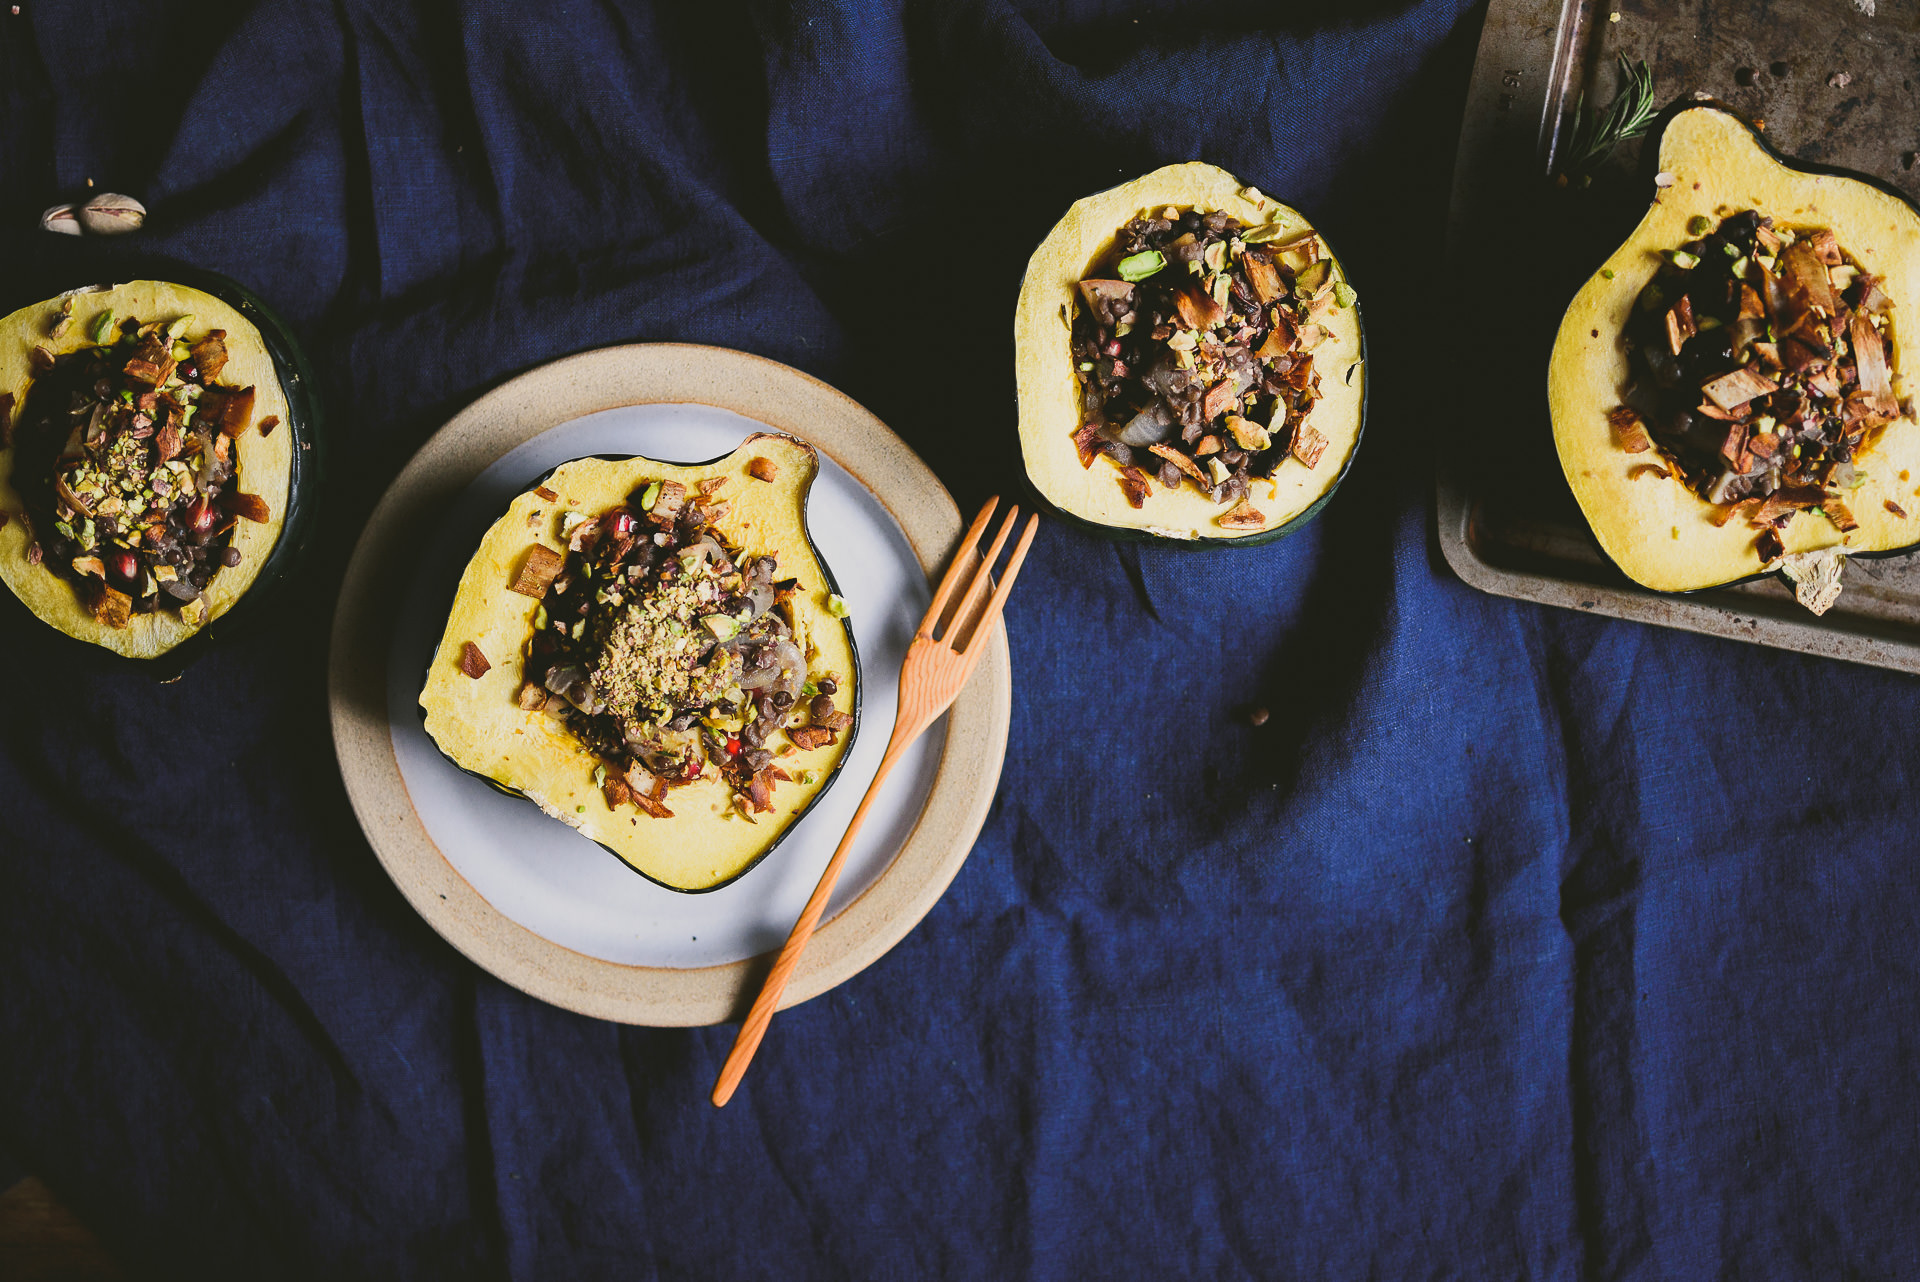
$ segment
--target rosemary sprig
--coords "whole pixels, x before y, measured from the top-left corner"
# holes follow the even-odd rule
[[[1561,168],[1564,174],[1581,176],[1597,165],[1621,142],[1644,135],[1658,113],[1654,103],[1651,73],[1644,60],[1631,63],[1623,52],[1617,55],[1620,85],[1613,99],[1604,110],[1596,114],[1584,102],[1584,90],[1576,101],[1574,130],[1567,147],[1567,163]]]

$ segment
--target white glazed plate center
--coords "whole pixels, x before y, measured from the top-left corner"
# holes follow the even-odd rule
[[[899,670],[911,637],[930,600],[930,589],[902,530],[872,493],[824,453],[809,501],[809,526],[816,546],[849,604],[858,649],[863,703],[860,731],[833,786],[767,858],[736,882],[710,893],[688,894],[667,890],[641,877],[612,854],[520,799],[505,796],[448,761],[423,731],[417,701],[427,662],[444,626],[454,585],[486,527],[533,478],[568,460],[594,454],[637,454],[669,462],[698,464],[727,454],[764,425],[727,410],[696,404],[653,404],[610,409],[559,425],[508,453],[482,473],[451,510],[427,549],[397,621],[388,666],[388,704],[394,755],[416,810],[431,839],[458,872],[499,912],[553,943],[608,962],[649,967],[692,968],[737,962],[777,949],[799,915],[878,766],[895,719]],[[828,907],[829,919],[878,880],[910,833],[930,791],[944,741],[944,719],[904,756],[868,815]]]

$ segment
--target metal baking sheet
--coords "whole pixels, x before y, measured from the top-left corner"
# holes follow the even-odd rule
[[[1637,141],[1622,145],[1585,187],[1555,185],[1555,150],[1565,142],[1580,94],[1603,106],[1614,93],[1616,53],[1647,61],[1658,102],[1707,95],[1760,122],[1774,147],[1799,158],[1861,171],[1920,196],[1920,0],[1782,0],[1760,7],[1746,0],[1491,0],[1470,86],[1456,164],[1448,243],[1451,278],[1501,302],[1480,332],[1471,369],[1511,368],[1521,377],[1488,379],[1440,455],[1437,532],[1444,556],[1465,582],[1490,593],[1920,673],[1920,556],[1849,560],[1839,601],[1820,618],[1800,608],[1776,577],[1687,596],[1651,593],[1630,582],[1601,555],[1565,484],[1554,450],[1546,408],[1545,371],[1559,317],[1579,286],[1635,225],[1648,200]]]

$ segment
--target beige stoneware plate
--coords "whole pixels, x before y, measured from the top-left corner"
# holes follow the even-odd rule
[[[548,1002],[592,1016],[647,1025],[703,1025],[737,1018],[750,1002],[764,963],[753,955],[775,949],[872,772],[854,758],[878,755],[891,728],[898,657],[925,600],[925,581],[951,554],[963,527],[954,502],[909,448],[863,408],[823,383],[773,362],[724,349],[664,344],[610,348],[565,359],[526,373],[482,397],[433,436],[390,486],[361,536],[343,585],[330,647],[330,704],[335,743],[350,800],[376,854],[410,903],[449,942],[496,977]],[[660,890],[526,803],[502,797],[427,752],[408,700],[426,660],[444,565],[474,512],[568,453],[634,452],[687,462],[722,451],[726,434],[779,429],[815,444],[824,458],[811,509],[815,537],[855,607],[864,691],[863,725],[843,777],[779,849],[733,887],[694,897]],[[1010,717],[1011,678],[1004,629],[997,626],[992,647],[915,771],[889,781],[895,813],[864,857],[868,868],[835,903],[788,990],[784,1006],[808,999],[858,973],[904,937],[942,895],[970,851],[996,790]]]

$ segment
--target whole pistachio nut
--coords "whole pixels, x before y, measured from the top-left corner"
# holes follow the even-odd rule
[[[41,225],[43,229],[60,234],[81,235],[83,230],[75,206],[71,204],[62,204],[48,208],[41,217]]]
[[[124,234],[138,230],[144,222],[146,210],[140,202],[128,196],[114,193],[102,193],[89,200],[78,212],[79,219],[87,232],[100,235]]]

